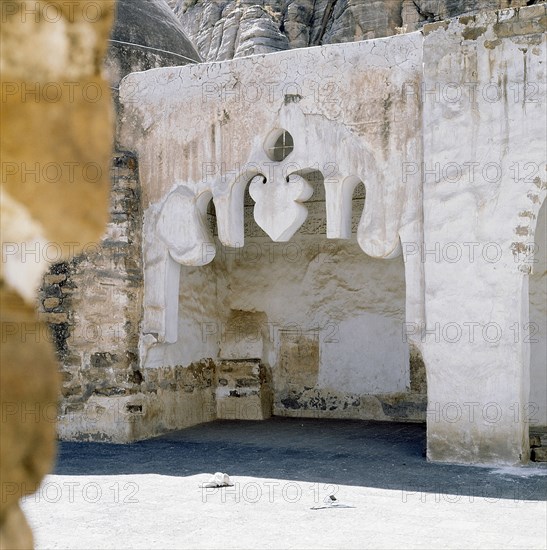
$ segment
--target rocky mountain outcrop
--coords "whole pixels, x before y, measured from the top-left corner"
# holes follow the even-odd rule
[[[483,10],[522,6],[540,2],[527,0],[167,0],[205,61],[221,60],[294,48],[370,39],[416,30],[426,23],[466,14],[473,14]]]

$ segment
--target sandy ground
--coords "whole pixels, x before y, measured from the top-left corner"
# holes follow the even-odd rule
[[[547,504],[544,497],[547,484],[547,469],[539,467],[494,469],[430,464],[421,456],[421,445],[405,445],[405,436],[414,443],[420,434],[416,427],[400,428],[394,446],[391,426],[353,423],[338,423],[336,431],[322,422],[290,423],[272,420],[267,431],[242,423],[200,426],[148,442],[126,446],[74,443],[62,445],[56,473],[49,476],[36,494],[24,500],[23,507],[34,530],[37,549],[303,548],[347,549],[368,548],[507,548],[530,549],[547,548]],[[201,487],[216,469],[229,472],[233,486],[219,489]],[[330,494],[346,507],[311,508],[324,505]],[[288,476],[267,477],[262,473],[269,470],[276,473],[287,471]],[[214,469],[196,471],[208,458]],[[385,443],[391,452],[376,455]],[[297,438],[305,426],[307,437]],[[352,479],[353,485],[338,481]],[[315,463],[330,467],[322,470]]]

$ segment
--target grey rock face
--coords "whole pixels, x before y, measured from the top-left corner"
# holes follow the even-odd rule
[[[361,40],[392,35],[398,32],[409,32],[419,29],[423,24],[465,14],[473,14],[483,10],[515,7],[537,2],[528,0],[167,0],[174,10],[188,36],[206,61],[224,60],[254,54],[273,52],[286,49]]]
[[[393,34],[393,29],[401,24],[401,0],[271,0],[177,0],[174,10],[187,34],[207,61],[221,60],[248,55],[323,44],[358,40]]]
[[[470,15],[478,13],[482,11],[524,6],[540,2],[545,0],[432,0],[404,0],[403,13],[403,19],[408,31],[415,30],[426,23],[437,21],[462,15]]]

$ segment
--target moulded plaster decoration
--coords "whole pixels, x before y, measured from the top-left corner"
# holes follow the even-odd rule
[[[284,178],[280,176],[273,179],[269,179],[258,176],[253,179],[248,190],[255,203],[254,216],[256,222],[270,237],[275,242],[284,242],[289,241],[307,219],[308,210],[301,202],[309,199],[313,193],[313,187],[302,177],[296,174],[292,174]]]

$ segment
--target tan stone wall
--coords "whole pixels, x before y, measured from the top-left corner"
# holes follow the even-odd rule
[[[108,396],[95,391],[81,399],[77,405],[66,405],[64,414],[59,418],[59,435],[63,440],[84,441],[107,441],[123,443],[149,438],[173,430],[187,427],[216,419],[216,408],[214,391],[215,383],[215,366],[212,361],[204,360],[186,367],[178,366],[140,370],[142,376],[131,391],[123,391],[122,387],[117,395],[110,391]],[[93,388],[93,382],[88,382],[89,386]]]
[[[83,409],[83,404],[92,395],[106,396],[136,393],[143,375],[138,371],[138,330],[141,314],[142,286],[140,202],[136,160],[132,155],[118,153],[112,158],[110,205],[110,221],[100,244],[91,243],[84,248],[84,252],[69,263],[54,265],[44,280],[40,294],[41,317],[50,324],[62,367],[61,372],[63,382],[61,415],[71,414]]]
[[[111,171],[110,220],[101,243],[88,245],[83,253],[70,262],[54,265],[44,278],[40,294],[41,318],[48,323],[51,335],[44,326],[42,337],[53,340],[61,363],[62,397],[59,410],[58,434],[61,439],[128,442],[153,436],[170,430],[189,426],[216,418],[214,391],[215,365],[207,359],[183,365],[167,364],[159,368],[147,368],[140,364],[138,347],[139,325],[142,315],[142,218],[137,161],[132,154],[117,152],[112,159]]]

